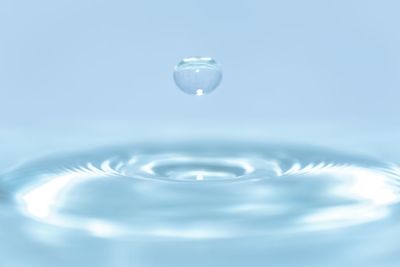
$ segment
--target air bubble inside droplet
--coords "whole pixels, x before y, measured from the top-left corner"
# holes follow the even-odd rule
[[[188,94],[199,96],[210,93],[216,89],[219,85],[222,79],[222,72],[220,67],[214,59],[207,57],[192,57],[188,58],[185,58],[178,63],[175,67],[174,74],[174,79],[177,86],[184,92]]]

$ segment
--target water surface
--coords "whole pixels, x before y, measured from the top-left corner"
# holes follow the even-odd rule
[[[399,208],[400,167],[393,164],[314,147],[240,143],[205,142],[180,144],[127,145],[41,159],[22,166],[2,175],[0,180],[1,222],[0,238],[8,242],[0,242],[0,248],[3,254],[0,261],[9,266],[160,266],[398,266],[400,262],[398,251],[400,245]]]

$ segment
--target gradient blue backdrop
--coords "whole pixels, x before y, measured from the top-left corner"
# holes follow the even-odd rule
[[[228,138],[274,140],[316,144],[386,157],[391,160],[400,160],[399,102],[400,92],[400,1],[337,0],[333,1],[225,1],[205,0],[133,1],[123,0],[107,1],[63,0],[53,1],[1,0],[0,6],[0,168],[47,152],[147,139],[155,140],[173,138]],[[194,55],[212,56],[223,65],[224,81],[214,94],[201,98],[192,97],[182,94],[175,86],[172,79],[173,66],[183,57]]]

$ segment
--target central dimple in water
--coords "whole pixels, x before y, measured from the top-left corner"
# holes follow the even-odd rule
[[[140,174],[144,177],[152,179],[176,181],[215,181],[230,180],[232,181],[244,179],[252,173],[256,167],[254,164],[261,164],[255,159],[249,159],[224,157],[197,155],[178,155],[160,154],[153,158],[143,157],[145,158],[138,157],[131,161],[124,167],[119,170],[126,175],[135,175]],[[265,166],[269,166],[265,161]],[[269,173],[265,169],[265,174]]]
[[[143,168],[148,174],[157,175],[162,179],[166,179],[180,181],[205,181],[236,180],[252,171],[252,167],[248,163],[238,160],[230,159],[206,158],[199,158],[195,157],[191,158],[172,158],[174,157],[166,159],[159,159],[150,163]]]

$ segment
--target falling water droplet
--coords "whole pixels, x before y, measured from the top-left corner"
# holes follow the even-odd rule
[[[175,67],[174,76],[175,84],[184,92],[188,94],[199,96],[210,93],[216,89],[220,83],[222,79],[222,72],[220,67],[215,60],[209,57],[191,57],[182,59]]]

